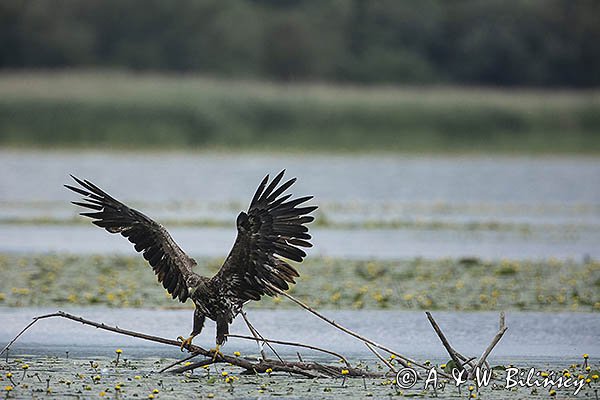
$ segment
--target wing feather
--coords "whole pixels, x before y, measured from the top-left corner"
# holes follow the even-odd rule
[[[240,213],[237,220],[238,234],[234,245],[224,264],[211,281],[215,285],[239,300],[258,300],[263,295],[273,296],[277,294],[271,287],[286,291],[299,275],[295,268],[282,259],[286,258],[298,262],[302,261],[306,254],[300,247],[312,247],[306,224],[313,221],[314,217],[308,215],[318,207],[314,206],[297,207],[312,199],[312,195],[289,200],[292,194],[284,194],[296,181],[296,177],[280,184],[286,170],[282,170],[269,184],[269,174],[261,181],[251,201],[247,212]]]
[[[173,299],[178,298],[181,302],[185,302],[189,296],[186,283],[186,279],[194,273],[192,269],[197,263],[185,253],[174,241],[164,227],[142,213],[125,205],[108,194],[94,184],[87,180],[82,180],[72,175],[71,176],[80,187],[65,185],[65,187],[83,196],[83,201],[73,202],[73,204],[95,211],[79,213],[81,215],[91,218],[94,224],[105,229],[111,233],[119,233],[133,243],[136,251],[142,253],[143,257],[147,260],[165,289],[172,295]]]

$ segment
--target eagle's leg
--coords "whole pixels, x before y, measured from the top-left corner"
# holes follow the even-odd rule
[[[185,347],[189,347],[191,344],[194,337],[201,333],[204,325],[205,320],[205,316],[197,307],[194,312],[193,330],[189,337],[184,339],[181,335],[176,339],[181,340],[181,351],[183,351]]]
[[[220,346],[224,344],[227,339],[226,335],[228,334],[228,328],[229,324],[227,320],[222,318],[218,318],[216,322],[217,324],[216,349],[215,347],[214,352],[213,361],[216,359],[217,355],[223,355],[220,351]]]

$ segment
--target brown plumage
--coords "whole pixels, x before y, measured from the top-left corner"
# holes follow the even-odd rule
[[[229,325],[241,310],[244,303],[250,300],[260,300],[262,295],[276,296],[276,289],[287,290],[299,274],[285,259],[301,262],[306,255],[300,247],[311,247],[307,224],[315,219],[309,215],[317,206],[299,207],[313,196],[290,199],[292,195],[283,193],[292,186],[296,179],[291,179],[280,185],[285,171],[281,171],[269,184],[269,175],[263,179],[251,201],[247,212],[241,212],[237,218],[237,239],[222,267],[212,278],[202,276],[192,271],[197,262],[187,255],[175,242],[164,227],[140,212],[127,206],[109,195],[91,182],[71,176],[81,187],[64,185],[69,189],[83,196],[83,201],[72,203],[93,210],[80,214],[93,219],[94,224],[112,233],[119,233],[133,243],[136,251],[140,252],[153,269],[159,281],[173,298],[184,302],[190,297],[196,306],[194,314],[194,326],[191,337],[183,341],[190,344],[192,338],[201,332],[206,317],[217,322],[217,345],[224,343]]]

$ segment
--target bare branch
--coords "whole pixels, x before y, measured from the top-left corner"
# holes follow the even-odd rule
[[[463,365],[461,361],[460,357],[458,353],[450,344],[441,330],[441,329],[429,311],[426,311],[426,315],[434,330],[440,339],[443,345],[447,351],[451,358],[456,364],[458,369],[461,370],[463,369]]]
[[[249,321],[247,317],[246,312],[242,309],[241,314],[249,330],[255,339],[256,343],[259,347],[260,353],[263,360],[267,358],[262,345],[260,343],[259,337],[263,338]],[[274,349],[272,348],[274,347],[269,346],[275,355],[280,359],[281,359]]]
[[[327,323],[339,329],[347,334],[373,346],[394,355],[405,362],[428,371],[430,368],[396,352],[357,333],[324,316],[303,302],[273,286],[270,286],[271,289],[282,295]],[[450,379],[451,376],[443,372],[439,372],[440,375]]]
[[[505,325],[505,317],[504,312],[501,312],[500,317],[499,330],[494,337],[479,359],[477,363],[476,368],[480,368],[486,360],[489,355],[493,349],[501,339],[508,328]]]
[[[54,314],[50,314],[48,315],[42,316],[34,318],[31,322],[18,333],[16,337],[12,340],[0,351],[0,355],[6,351],[8,351],[11,345],[17,341],[19,337],[23,334],[40,319],[45,318],[52,316],[58,316]]]

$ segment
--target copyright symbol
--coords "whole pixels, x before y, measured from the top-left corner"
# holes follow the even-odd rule
[[[396,382],[399,387],[403,389],[409,389],[413,387],[416,383],[418,378],[417,374],[415,370],[411,368],[404,368],[399,370],[396,376]]]

